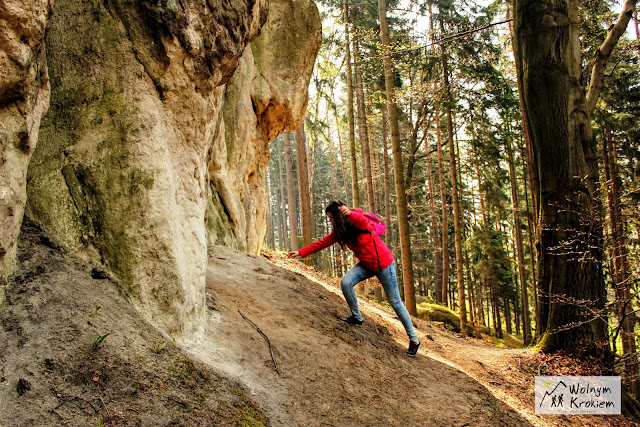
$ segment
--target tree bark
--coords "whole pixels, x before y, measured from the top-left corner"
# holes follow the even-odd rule
[[[380,148],[376,135],[375,128],[370,127],[369,132],[372,139],[371,152],[372,150],[372,168],[375,193],[376,198],[375,199],[376,213],[384,203],[383,186],[381,182],[383,176],[381,159]]]
[[[476,309],[475,305],[475,301],[474,288],[473,283],[471,279],[471,268],[469,260],[468,251],[464,251],[464,258],[466,277],[466,282],[469,290],[468,295],[468,304],[469,308],[470,320],[473,324],[476,320],[475,309]]]
[[[369,134],[367,125],[366,106],[364,91],[364,86],[362,76],[362,72],[360,64],[362,59],[360,53],[358,39],[353,41],[355,65],[356,91],[356,100],[358,123],[358,132],[361,152],[362,156],[365,179],[365,201],[367,205],[367,210],[371,212],[375,212],[375,200],[373,186],[372,175],[371,156],[369,142]]]
[[[490,282],[489,286],[491,295],[492,315],[497,338],[503,338],[502,330],[497,287],[497,278],[494,277],[493,266],[494,262],[492,253],[490,250],[488,258],[490,267],[490,272],[487,278]],[[482,181],[479,166],[476,164],[476,171],[477,175],[480,201],[483,221],[483,226],[485,233],[487,245],[491,245],[491,237],[489,227],[488,220],[482,187]]]
[[[288,236],[286,203],[285,190],[286,183],[285,179],[283,175],[284,164],[283,157],[284,146],[278,145],[279,165],[280,200],[281,213],[280,216],[281,224],[280,231],[281,233],[280,238],[281,248],[284,249],[288,246],[286,241]]]
[[[448,142],[450,158],[450,169],[452,188],[452,193],[454,217],[454,226],[456,261],[456,267],[458,287],[459,314],[460,320],[460,328],[463,334],[465,333],[467,320],[463,263],[461,221],[461,212],[459,200],[456,158],[456,153],[453,140],[454,129],[453,125],[451,104],[452,100],[449,82],[449,78],[448,61],[445,49],[442,46],[442,59],[446,101],[448,132]]]
[[[518,275],[520,280],[521,296],[522,317],[523,325],[523,340],[525,345],[531,344],[531,334],[530,319],[528,299],[527,284],[525,272],[525,266],[520,215],[518,188],[515,170],[515,165],[511,140],[507,138],[506,143],[506,149],[508,158],[509,172],[511,187],[512,205],[514,225],[514,231],[517,255],[517,261]]]
[[[376,148],[377,142],[375,137],[375,133],[373,130],[370,121],[366,124],[368,128],[369,142],[370,162],[372,179],[373,201],[373,206],[375,207],[375,211],[377,211],[378,201],[378,180],[377,178],[378,174],[377,169],[376,154]]]
[[[537,286],[535,255],[535,247],[533,241],[535,233],[535,229],[532,225],[532,215],[527,214],[527,227],[529,244],[530,266],[535,306],[535,322],[536,336],[538,333],[539,329],[538,325],[541,323],[539,313],[538,301],[539,301]],[[531,206],[530,208],[527,183],[527,179],[523,179],[524,185],[526,208],[527,212],[530,212]],[[523,173],[526,173],[527,169],[527,165],[523,163]],[[535,340],[534,336],[531,340]]]
[[[380,23],[382,48],[385,53],[383,57],[385,80],[387,108],[389,114],[396,191],[401,252],[403,280],[405,293],[405,305],[411,315],[417,316],[411,247],[404,178],[404,171],[400,140],[397,107],[395,101],[395,91],[392,65],[390,55],[390,43],[385,0],[378,0],[378,8]]]
[[[608,36],[597,51],[592,61],[592,69],[589,87],[586,97],[587,111],[591,115],[595,109],[596,103],[604,85],[604,80],[607,62],[620,37],[624,34],[635,9],[636,0],[626,0],[616,23],[608,29]]]
[[[537,227],[537,200],[536,198],[538,193],[537,188],[537,180],[535,174],[535,170],[532,163],[532,157],[531,144],[524,106],[522,92],[522,79],[519,71],[520,67],[516,65],[516,76],[518,88],[523,137],[525,142],[525,153],[528,176],[532,193],[532,208],[534,227]],[[516,63],[517,65],[521,59],[516,55],[515,44],[515,34],[513,25],[513,21],[509,22],[509,27],[512,44],[512,49]],[[510,5],[507,5],[507,17],[511,17]]]
[[[336,125],[336,130],[338,138],[339,145],[339,149],[341,161],[341,168],[343,179],[343,184],[345,199],[347,205],[352,206],[348,188],[349,188],[348,183],[345,165],[342,140],[340,130],[338,116],[337,112],[337,108],[333,108]],[[333,87],[331,87],[331,96],[334,106],[335,104],[335,98],[334,94]]]
[[[423,134],[422,138],[418,141],[418,130],[421,123],[423,124],[423,129],[426,129],[427,125],[424,115],[426,114],[426,104],[420,111],[416,120],[416,123],[411,132],[411,138],[409,142],[409,151],[407,159],[406,175],[407,199],[410,210],[414,202],[415,187],[413,182],[414,178],[414,170],[418,159],[416,156],[421,146],[426,141],[426,131]]]
[[[338,198],[337,172],[335,162],[336,164],[333,142],[329,136],[327,139],[328,150],[330,165],[331,194],[332,200],[337,200]]]
[[[510,307],[509,303],[509,299],[506,297],[504,297],[503,300],[504,309],[505,317],[506,333],[511,334],[513,333],[512,326],[512,320]]]
[[[284,146],[287,183],[287,196],[289,212],[290,245],[290,251],[298,251],[297,232],[297,214],[294,179],[293,174],[293,164],[290,140],[290,134],[287,132],[284,133]]]
[[[638,20],[638,12],[639,11],[635,10],[634,15],[634,20],[636,37],[637,43],[638,41],[637,53],[639,61],[640,61],[640,32]]]
[[[438,159],[440,190],[442,209],[442,295],[442,304],[449,307],[448,294],[449,259],[448,218],[448,207],[445,183],[441,135],[441,127],[439,109],[439,94],[437,85],[434,81],[434,93],[436,93],[435,115],[436,133],[437,139],[436,144]]]
[[[434,283],[435,299],[437,304],[442,304],[442,253],[441,236],[438,225],[437,214],[433,184],[433,178],[431,164],[431,157],[429,152],[426,161],[428,190],[429,198],[429,204],[431,216],[431,234],[434,246],[434,262],[435,272]]]
[[[267,204],[266,215],[267,231],[266,235],[268,240],[268,244],[271,249],[275,249],[275,237],[273,220],[271,199],[272,199],[271,191],[270,178],[270,168],[267,167],[265,175],[265,189],[267,197]]]
[[[351,64],[350,35],[349,23],[348,2],[344,0],[343,5],[343,12],[345,27],[345,53],[347,89],[347,112],[349,132],[350,161],[351,165],[352,191],[353,198],[352,203],[353,208],[360,206],[356,150],[355,138],[354,109],[353,95],[354,91]]]
[[[598,214],[596,185],[598,181],[597,160],[587,101],[580,86],[580,66],[579,21],[577,0],[540,1],[536,0],[515,0],[515,38],[519,72],[522,77],[523,99],[530,132],[534,166],[537,170],[540,183],[539,194],[538,258],[539,286],[544,298],[541,302],[541,336],[536,348],[545,352],[564,350],[570,353],[600,357],[607,363],[611,358],[604,307],[606,292],[602,271],[602,227]]]
[[[313,242],[313,238],[311,206],[311,200],[307,162],[306,135],[304,129],[304,120],[302,125],[296,132],[298,171],[298,177],[300,201],[300,209],[302,221],[303,246],[307,246]],[[308,257],[304,260],[307,265],[313,265],[313,257]]]
[[[609,222],[611,238],[611,245],[613,254],[614,280],[613,286],[616,300],[616,313],[623,346],[625,382],[631,389],[633,394],[637,396],[640,381],[638,381],[638,358],[636,353],[635,332],[636,317],[633,308],[629,277],[626,242],[620,196],[621,190],[621,184],[618,172],[616,150],[610,129],[606,125],[603,146],[603,161],[605,169],[607,195],[609,211]]]
[[[386,103],[381,105],[382,119],[382,128],[383,150],[384,172],[384,182],[385,204],[385,221],[386,227],[384,239],[385,244],[391,247],[392,237],[391,217],[390,192],[390,181],[389,166],[388,145],[387,116]]]

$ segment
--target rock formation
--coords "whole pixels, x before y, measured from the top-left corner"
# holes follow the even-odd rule
[[[199,332],[205,323],[204,290],[208,241],[223,242],[256,253],[264,234],[264,172],[268,159],[267,143],[285,128],[292,130],[300,123],[307,103],[306,89],[320,41],[320,21],[316,7],[308,0],[237,0],[221,2],[206,0],[108,0],[101,2],[56,0],[46,41],[52,104],[42,122],[38,147],[29,166],[27,213],[65,248],[103,264],[141,313],[169,335],[190,337]]]
[[[269,18],[260,35],[244,52],[237,70],[225,88],[222,112],[219,116],[219,126],[212,145],[208,163],[210,192],[207,220],[210,243],[221,243],[255,254],[259,252],[266,230],[265,218],[267,203],[264,184],[266,167],[269,159],[268,143],[284,130],[293,131],[301,126],[307,108],[307,89],[312,69],[321,42],[321,24],[315,5],[310,1],[271,0]]]
[[[36,146],[41,118],[47,110],[49,103],[49,84],[44,45],[45,33],[51,10],[50,0],[36,0],[25,2],[21,0],[5,0],[0,3],[0,184],[0,304],[2,303],[4,284],[12,268],[16,250],[16,243],[23,216],[26,200],[26,178],[27,166]]]

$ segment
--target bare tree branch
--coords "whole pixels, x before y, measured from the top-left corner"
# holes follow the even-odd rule
[[[623,10],[619,16],[617,21],[608,31],[608,36],[599,48],[591,62],[593,63],[589,88],[586,97],[589,114],[592,114],[603,87],[604,83],[605,71],[607,62],[613,50],[621,36],[625,32],[629,22],[634,12],[636,4],[636,0],[626,0],[623,6]]]

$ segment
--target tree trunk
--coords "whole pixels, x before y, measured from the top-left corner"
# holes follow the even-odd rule
[[[535,305],[535,322],[536,336],[538,335],[540,320],[538,302],[539,298],[538,295],[536,274],[535,261],[535,247],[533,242],[534,236],[534,228],[532,225],[531,215],[527,214],[527,225],[529,245],[530,267]],[[526,207],[528,213],[531,209],[529,202],[527,179],[523,179],[524,184]],[[527,169],[526,165],[523,165],[523,172]]]
[[[304,120],[303,123],[296,133],[298,168],[298,177],[300,201],[300,209],[302,220],[302,225],[303,245],[306,246],[313,242],[313,238],[311,206],[311,197],[310,193],[307,160],[306,137],[304,129]],[[313,257],[308,257],[304,260],[307,265],[313,265]]]
[[[435,274],[434,281],[435,299],[437,304],[442,304],[442,253],[441,236],[438,225],[437,214],[433,184],[433,178],[431,164],[431,157],[428,152],[426,160],[428,190],[429,198],[429,204],[431,216],[431,234],[434,246],[434,260]]]
[[[640,61],[640,32],[638,20],[638,13],[637,9],[634,13],[634,22],[637,44],[637,53],[639,61]]]
[[[389,34],[387,21],[385,0],[378,0],[378,8],[380,23],[382,48],[385,53],[383,60],[385,80],[387,108],[389,114],[395,182],[397,202],[399,231],[401,243],[402,267],[405,298],[405,305],[411,315],[417,316],[413,270],[411,254],[411,245],[404,180],[404,171],[400,140],[397,107],[395,101],[395,91],[391,59],[389,54],[390,46]]]
[[[477,304],[479,308],[479,318],[482,325],[488,326],[488,318],[485,314],[484,302],[485,300],[484,294],[485,290],[484,288],[484,284],[478,275],[476,275],[476,283],[475,281],[477,300]]]
[[[333,110],[336,124],[336,130],[338,138],[339,145],[339,149],[341,161],[341,167],[343,179],[343,187],[345,196],[345,200],[347,205],[352,206],[348,188],[348,183],[346,171],[343,151],[343,147],[339,124],[338,116],[336,107]],[[336,103],[334,94],[333,87],[331,87],[331,98],[335,106]]]
[[[474,288],[471,276],[471,268],[468,253],[468,251],[464,251],[464,257],[466,276],[466,280],[469,291],[468,296],[468,301],[470,317],[470,320],[473,324],[477,319],[476,313],[475,309],[477,309],[475,301]]]
[[[283,175],[284,164],[283,157],[284,145],[278,145],[279,166],[280,202],[281,211],[280,218],[281,228],[280,226],[281,235],[280,239],[281,249],[285,249],[287,245],[288,230],[287,223],[286,196],[285,197],[286,189],[286,183],[285,179]]]
[[[272,209],[272,205],[271,200],[272,200],[270,180],[270,168],[267,168],[265,175],[265,189],[267,197],[268,197],[267,202],[268,206],[267,207],[266,212],[267,234],[266,232],[268,246],[272,249],[275,249],[275,237],[273,220]]]
[[[382,104],[381,108],[382,116],[382,128],[384,172],[384,182],[385,204],[385,221],[386,227],[384,239],[385,244],[391,247],[392,237],[391,217],[390,192],[390,181],[388,151],[387,113],[386,104]]]
[[[623,9],[618,18],[617,22],[608,29],[608,36],[596,52],[595,56],[592,60],[592,70],[589,85],[589,89],[586,96],[586,108],[589,114],[593,113],[598,99],[604,85],[605,71],[607,62],[620,37],[624,34],[635,9],[636,0],[626,0],[623,5]],[[579,61],[579,52],[576,52]]]
[[[512,325],[512,320],[510,307],[509,303],[509,299],[505,296],[503,299],[505,318],[506,332],[509,334],[513,334]]]
[[[461,211],[459,201],[456,156],[453,139],[454,130],[453,126],[451,105],[452,101],[449,82],[449,75],[447,57],[444,47],[442,47],[442,58],[447,110],[448,134],[448,142],[450,158],[450,169],[452,188],[452,193],[454,217],[454,226],[457,276],[460,324],[460,328],[463,334],[465,334],[467,318],[466,310],[462,246],[461,223]]]
[[[515,330],[516,334],[520,334],[520,324],[521,319],[520,312],[519,308],[517,304],[517,299],[513,299],[514,313],[514,318]]]
[[[407,202],[410,209],[414,202],[415,187],[413,182],[414,178],[414,171],[417,160],[416,156],[422,144],[426,139],[426,130],[427,124],[423,117],[426,111],[426,106],[424,106],[418,115],[415,126],[413,126],[409,143],[409,151],[407,159],[406,176]],[[423,137],[418,141],[418,131],[420,123],[424,123],[424,128]]]
[[[357,164],[355,139],[354,108],[353,95],[354,91],[351,66],[350,35],[349,23],[348,2],[344,0],[343,5],[343,11],[345,26],[346,71],[347,89],[347,112],[349,131],[349,140],[352,186],[352,196],[353,194],[352,206],[357,208],[360,204],[359,197],[359,190]]]
[[[284,144],[287,184],[287,196],[289,212],[290,245],[290,251],[298,251],[297,232],[297,214],[294,179],[293,172],[293,164],[290,140],[290,134],[287,132],[284,133]]]
[[[531,344],[531,336],[530,319],[527,286],[525,271],[524,251],[523,247],[522,236],[518,190],[512,145],[511,140],[507,137],[506,144],[506,148],[508,159],[509,173],[511,185],[512,206],[514,223],[514,229],[517,257],[517,264],[521,290],[521,300],[523,327],[523,340],[525,345]]]
[[[625,383],[631,390],[634,395],[638,395],[638,360],[636,352],[635,331],[636,317],[633,310],[628,268],[626,241],[623,224],[624,220],[622,213],[620,196],[621,190],[621,184],[618,172],[616,150],[611,132],[607,125],[603,143],[603,162],[605,169],[607,195],[609,211],[609,224],[610,228],[613,266],[614,273],[613,277],[616,302],[616,311],[623,347],[624,361]]]
[[[371,125],[368,121],[367,126],[368,128],[369,142],[370,162],[372,179],[373,201],[373,205],[376,209],[374,210],[377,211],[378,189],[377,170],[376,155],[375,157],[376,148],[375,133],[372,129]]]
[[[371,148],[372,156],[372,168],[374,188],[376,212],[378,212],[383,204],[383,190],[381,182],[382,176],[383,175],[381,171],[382,165],[380,158],[380,149],[376,135],[375,128],[370,127],[369,132],[372,142]]]
[[[515,37],[519,71],[522,78],[522,94],[530,132],[534,166],[537,170],[539,180],[538,255],[539,286],[544,299],[540,302],[541,314],[541,336],[536,348],[545,352],[564,350],[570,353],[600,357],[605,361],[611,360],[605,310],[606,292],[602,270],[602,228],[597,207],[598,166],[587,101],[579,84],[581,68],[579,36],[579,21],[577,0],[559,0],[552,3],[533,0],[515,0]]]
[[[371,157],[369,143],[369,136],[367,124],[366,109],[366,105],[364,93],[364,86],[362,76],[362,72],[360,64],[362,59],[360,53],[358,39],[353,41],[355,65],[356,91],[359,143],[362,155],[364,173],[365,177],[365,201],[367,205],[367,210],[371,212],[375,212],[375,201],[373,187],[371,163]]]
[[[532,208],[534,227],[537,227],[537,200],[536,198],[538,193],[537,188],[537,180],[535,174],[535,170],[532,163],[532,157],[531,144],[528,125],[524,108],[524,103],[522,95],[522,79],[517,65],[516,70],[516,76],[518,88],[523,137],[525,142],[525,151],[527,167],[528,177],[532,191]],[[509,27],[515,61],[519,64],[520,58],[516,55],[515,40],[515,34],[513,25],[513,21],[509,22]],[[507,17],[511,17],[510,5],[507,5]]]
[[[330,135],[327,135],[328,155],[329,155],[330,167],[331,192],[331,196],[333,200],[338,200],[338,187],[337,178],[336,161],[334,149],[334,145]],[[328,123],[328,120],[325,122]]]
[[[449,307],[448,295],[449,257],[448,244],[448,207],[444,175],[443,155],[442,150],[440,117],[439,112],[439,94],[437,85],[434,81],[434,93],[436,93],[435,115],[436,131],[437,139],[436,144],[438,159],[440,190],[442,209],[442,287],[442,304]]]
[[[488,279],[490,283],[490,287],[492,311],[495,332],[498,338],[502,338],[502,330],[500,313],[499,308],[497,284],[497,278],[494,277],[493,267],[494,261],[490,251],[489,256],[490,271]],[[477,175],[480,201],[484,228],[487,244],[491,246],[491,238],[483,193],[482,188],[482,184],[480,170],[478,165],[476,165],[476,171]]]

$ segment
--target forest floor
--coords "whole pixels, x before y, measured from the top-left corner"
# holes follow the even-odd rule
[[[28,221],[23,228],[17,270],[6,289],[6,302],[0,306],[0,426],[29,425],[247,425],[302,426],[463,426],[480,425],[503,426],[572,426],[635,425],[623,416],[539,416],[534,413],[533,375],[551,375],[556,364],[526,349],[501,349],[482,340],[460,336],[433,322],[414,319],[422,345],[416,358],[404,354],[409,339],[391,310],[361,298],[361,308],[366,322],[361,327],[345,325],[335,317],[349,313],[336,280],[277,252],[264,251],[262,257],[248,255],[223,246],[212,247],[207,277],[208,332],[197,341],[176,343],[144,322],[115,285],[97,267],[66,254]]]

